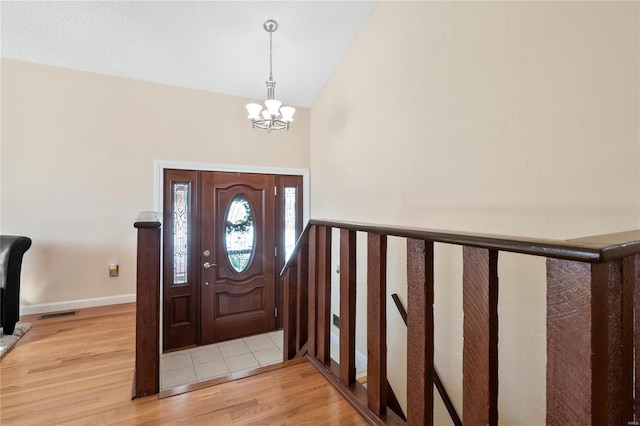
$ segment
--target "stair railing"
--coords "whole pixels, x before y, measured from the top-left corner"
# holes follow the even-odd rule
[[[432,425],[433,421],[433,335],[434,242],[463,246],[463,353],[462,420],[469,425],[498,425],[498,255],[500,251],[547,257],[547,425],[632,424],[639,417],[640,404],[634,404],[634,371],[637,396],[640,391],[640,315],[634,315],[634,306],[640,307],[640,230],[565,241],[525,238],[410,228],[312,220],[299,239],[295,251],[281,272],[284,279],[284,359],[306,357],[358,411],[371,424],[405,423],[388,407],[386,343],[386,274],[387,236],[407,238],[407,423]],[[356,232],[367,233],[367,389],[355,381],[355,340]],[[338,364],[330,358],[331,290],[330,262],[332,231],[335,227],[340,230],[340,355]]]

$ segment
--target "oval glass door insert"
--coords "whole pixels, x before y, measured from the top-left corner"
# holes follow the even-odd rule
[[[253,257],[255,241],[254,216],[248,201],[243,194],[238,194],[232,200],[227,209],[225,224],[225,235],[227,255],[229,261],[232,267],[236,272],[241,273],[247,269]]]

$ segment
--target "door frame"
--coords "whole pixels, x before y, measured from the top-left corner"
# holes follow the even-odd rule
[[[186,162],[162,160],[154,160],[154,210],[159,218],[163,218],[163,196],[164,174],[164,169],[173,169],[244,173],[251,173],[281,175],[301,175],[303,178],[303,229],[309,218],[309,202],[310,198],[309,193],[309,169],[284,168],[257,166],[220,164],[212,163]],[[163,285],[163,274],[160,272],[160,303],[159,320],[160,324],[159,345],[161,354],[163,349],[163,322],[164,315],[163,308],[164,304]],[[164,259],[163,246],[164,248],[163,232],[161,232],[160,248],[161,248],[160,258]]]

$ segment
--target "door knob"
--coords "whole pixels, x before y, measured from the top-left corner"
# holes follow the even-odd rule
[[[205,262],[203,265],[204,268],[207,269],[212,268],[210,267],[215,267],[219,266],[216,264],[212,264],[208,262]]]

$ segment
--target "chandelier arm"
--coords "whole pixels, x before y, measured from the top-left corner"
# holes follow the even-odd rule
[[[280,120],[267,120],[261,119],[263,120],[256,120],[252,121],[253,127],[266,130],[276,130],[289,129],[289,123],[284,122]]]

